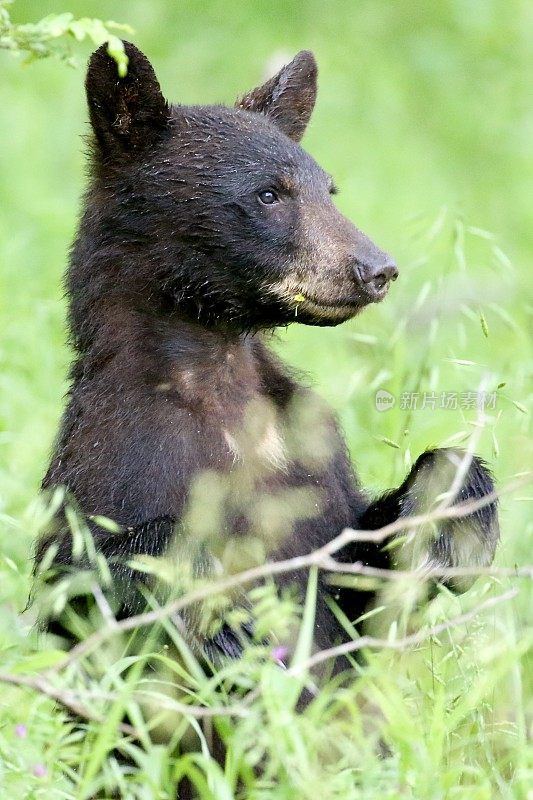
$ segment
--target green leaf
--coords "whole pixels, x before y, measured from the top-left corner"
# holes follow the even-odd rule
[[[385,610],[387,606],[382,605],[371,609],[361,615],[356,619],[354,624],[358,625],[358,624],[371,618]]]
[[[99,515],[92,515],[88,518],[92,521],[98,526],[109,532],[119,534],[122,530],[121,526],[112,520],[106,517]]]
[[[48,650],[37,653],[25,659],[12,667],[11,671],[16,674],[25,674],[29,673],[40,672],[55,666],[63,661],[68,657],[65,651],[55,650]]]
[[[314,566],[310,568],[304,610],[298,638],[291,663],[291,667],[300,665],[308,659],[312,651],[314,636],[316,604],[318,577],[318,568]]]
[[[43,34],[48,37],[57,38],[64,35],[68,30],[73,18],[73,14],[69,12],[60,14],[47,16],[38,23],[36,27],[42,29]]]
[[[19,572],[18,568],[16,564],[12,559],[7,556],[4,555],[3,558],[4,563],[13,571],[18,574]]]
[[[125,52],[122,40],[115,36],[110,36],[108,40],[108,54],[116,61],[118,69],[118,73],[120,77],[125,77],[127,73],[128,63],[128,57]]]
[[[379,441],[395,449],[400,449],[400,445],[387,437],[377,437]]]

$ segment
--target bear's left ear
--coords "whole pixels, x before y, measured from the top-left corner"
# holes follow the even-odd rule
[[[128,70],[126,76],[119,78],[116,61],[108,55],[106,43],[93,53],[90,59],[85,83],[91,124],[101,151],[105,156],[139,152],[152,143],[157,135],[167,126],[169,110],[150,62],[132,43],[124,42],[125,51],[128,58]]]
[[[290,63],[282,68],[276,75],[261,86],[250,91],[235,104],[237,108],[266,115],[287,135],[296,142],[301,141],[315,104],[317,91],[317,65],[313,54],[309,51],[300,51]]]

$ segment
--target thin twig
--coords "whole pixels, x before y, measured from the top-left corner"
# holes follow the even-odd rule
[[[74,647],[64,660],[49,668],[47,672],[51,674],[61,671],[87,654],[117,633],[125,632],[155,623],[209,597],[264,578],[298,571],[314,566],[321,567],[327,558],[347,545],[356,542],[374,542],[379,543],[403,530],[443,519],[460,518],[476,511],[497,500],[500,495],[522,487],[533,480],[533,473],[509,484],[498,491],[494,491],[481,498],[461,503],[448,508],[439,508],[429,513],[397,520],[377,530],[369,531],[358,531],[346,529],[322,547],[308,554],[276,562],[269,562],[200,587],[177,599],[155,609],[120,620],[117,624],[95,632]]]
[[[337,561],[327,557],[320,562],[319,566],[326,571],[373,577],[392,581],[418,578],[425,581],[432,578],[483,577],[507,578],[512,577],[533,579],[533,565],[510,567],[433,567],[421,569],[406,570],[378,568],[365,565],[361,562],[347,563]]]
[[[472,463],[480,436],[486,420],[486,416],[482,407],[478,406],[477,413],[477,419],[478,427],[475,428],[469,439],[468,445],[461,458],[454,475],[452,482],[448,491],[444,493],[441,502],[437,505],[436,509],[450,507],[457,497],[464,483],[464,481]],[[485,391],[485,381],[482,381],[478,389],[478,396]]]
[[[296,675],[313,667],[327,660],[336,658],[365,648],[403,650],[421,644],[429,638],[436,636],[440,633],[470,621],[480,613],[516,597],[518,590],[512,589],[502,594],[487,600],[465,613],[408,636],[398,639],[381,639],[369,636],[363,636],[358,639],[349,641],[337,646],[317,652],[311,656],[303,663],[288,669],[286,673]]]
[[[59,703],[68,710],[78,716],[93,722],[104,723],[104,718],[90,710],[80,701],[79,696],[71,690],[60,689],[52,685],[42,674],[33,676],[23,675],[17,675],[6,673],[0,673],[0,683],[9,684],[16,686],[29,688],[42,694]],[[139,733],[136,728],[126,723],[120,723],[118,726],[123,733],[139,738]]]

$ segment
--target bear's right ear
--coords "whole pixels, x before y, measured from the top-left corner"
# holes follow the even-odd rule
[[[301,139],[311,116],[315,104],[317,92],[317,66],[313,53],[309,51],[301,51],[273,77],[264,84],[250,91],[236,103],[235,107],[267,116],[288,136],[298,143]]]
[[[90,59],[85,83],[91,124],[102,154],[106,156],[139,152],[152,143],[155,138],[167,125],[169,117],[169,107],[164,99],[152,66],[142,52],[129,42],[123,42],[128,60],[128,70],[125,77],[119,77],[116,62],[108,53],[106,43],[94,52]]]

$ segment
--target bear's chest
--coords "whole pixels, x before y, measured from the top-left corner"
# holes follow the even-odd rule
[[[305,396],[295,396],[284,408],[258,392],[240,399],[230,410],[210,414],[198,419],[204,457],[203,467],[193,474],[185,515],[186,528],[195,539],[206,537],[221,544],[238,536],[240,541],[254,542],[266,556],[276,552],[288,542],[305,522],[308,531],[313,531],[313,520],[320,521],[328,509],[345,507],[344,487],[340,485],[333,465],[342,455],[342,447],[332,418],[315,395],[305,391]],[[301,546],[304,551],[309,544],[302,539]]]

